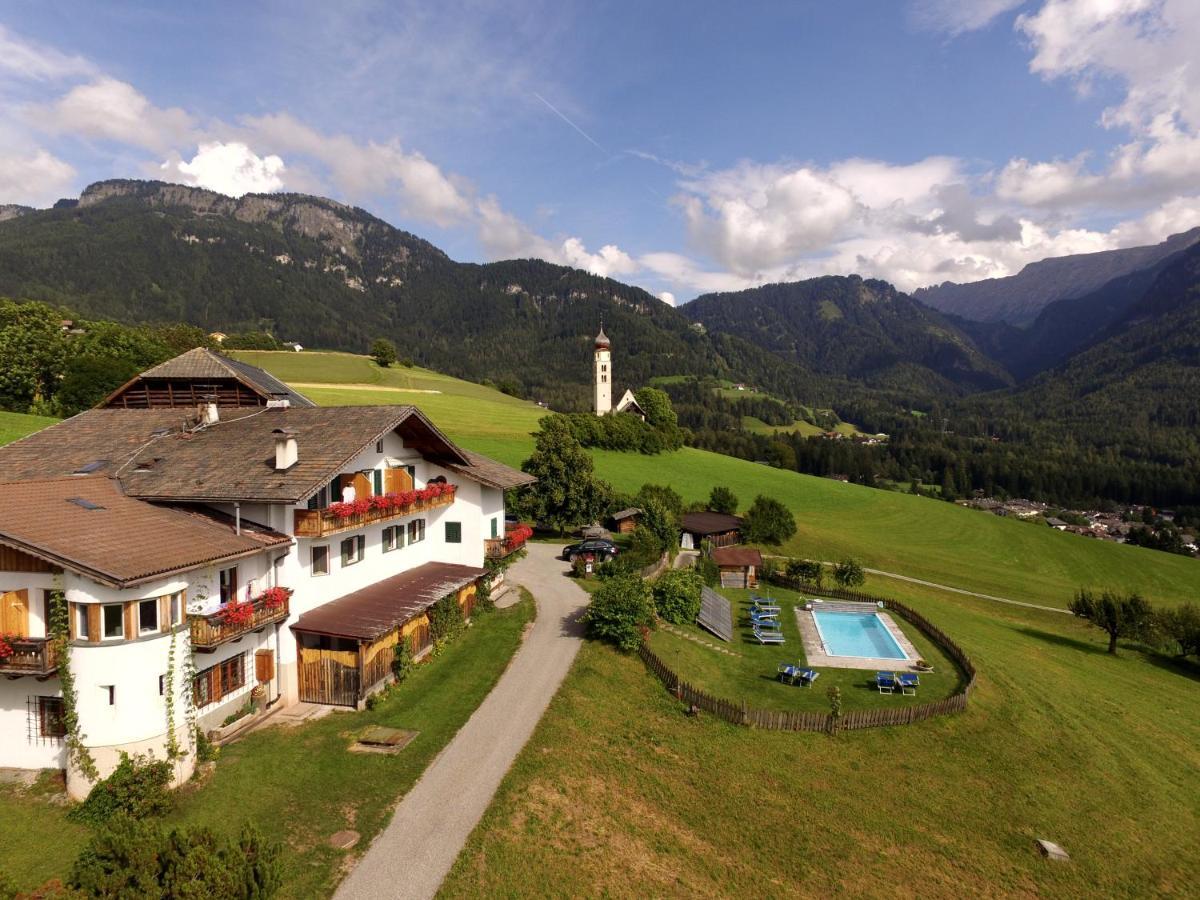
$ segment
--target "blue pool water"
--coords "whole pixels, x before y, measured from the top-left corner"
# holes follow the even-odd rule
[[[832,656],[861,657],[906,660],[908,656],[881,620],[878,615],[865,613],[815,610],[813,616],[827,653]]]

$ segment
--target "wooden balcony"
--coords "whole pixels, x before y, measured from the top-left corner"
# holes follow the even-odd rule
[[[331,507],[315,510],[294,510],[294,535],[299,538],[317,538],[399,518],[410,516],[452,504],[455,496],[454,491],[435,498],[419,499],[405,505],[386,508],[374,508],[367,511],[346,516],[337,515],[334,511],[337,507]]]
[[[52,641],[46,638],[22,638],[8,642],[14,652],[9,656],[0,658],[0,675],[11,677],[26,675],[45,677],[52,675],[57,669],[56,649]]]
[[[221,610],[207,615],[194,615],[189,617],[191,642],[193,651],[210,652],[220,645],[288,618],[290,605],[290,594],[281,604],[268,605],[260,598],[249,602],[254,606],[253,614],[247,621],[229,621]]]
[[[485,558],[498,560],[506,558],[524,547],[529,535],[528,531],[523,533],[512,527],[507,527],[505,538],[484,538]]]

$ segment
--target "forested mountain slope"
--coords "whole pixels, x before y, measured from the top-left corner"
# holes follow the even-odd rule
[[[155,182],[109,181],[86,188],[78,203],[61,203],[52,210],[26,211],[0,222],[0,295],[45,300],[89,316],[131,322],[180,321],[224,332],[260,330],[310,346],[363,352],[372,338],[385,335],[396,342],[402,356],[456,376],[511,384],[526,394],[570,408],[589,403],[591,340],[603,320],[613,337],[618,388],[642,385],[654,375],[710,374],[752,381],[789,397],[807,399],[815,381],[809,373],[737,338],[702,335],[677,311],[641,289],[537,260],[514,260],[481,265],[454,262],[436,247],[363,211],[326,199],[294,194],[247,195],[237,200],[204,190]]]
[[[1055,301],[1089,294],[1113,279],[1153,265],[1163,259],[1200,241],[1200,227],[1170,237],[1161,244],[1046,259],[1027,265],[1017,275],[962,284],[947,282],[915,291],[913,297],[941,311],[978,321],[1027,325],[1033,322],[1044,308]]]
[[[826,276],[799,282],[774,284],[736,292],[703,295],[682,308],[687,315],[711,331],[725,332],[749,340],[811,370],[886,387],[902,387],[914,381],[931,392],[961,393],[999,388],[1012,383],[1004,369],[982,354],[970,338],[935,311],[916,302],[886,282],[851,276]]]

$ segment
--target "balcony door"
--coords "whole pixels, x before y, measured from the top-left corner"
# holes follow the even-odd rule
[[[29,622],[28,591],[23,589],[15,591],[3,592],[0,596],[0,634],[15,634],[22,637],[29,637]]]

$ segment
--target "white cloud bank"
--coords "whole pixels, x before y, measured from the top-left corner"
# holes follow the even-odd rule
[[[258,156],[245,144],[238,142],[223,143],[211,142],[200,145],[197,153],[190,162],[165,163],[162,168],[176,175],[185,183],[202,187],[237,198],[247,193],[265,193],[280,190],[284,184],[285,165],[280,157],[274,154],[263,157]]]

